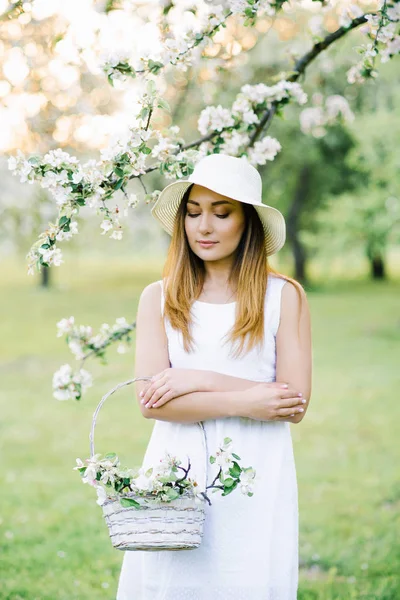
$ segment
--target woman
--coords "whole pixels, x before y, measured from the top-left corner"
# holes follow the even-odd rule
[[[137,382],[137,394],[143,416],[156,421],[144,460],[145,468],[159,461],[166,449],[184,461],[189,454],[192,464],[192,477],[200,478],[204,459],[197,421],[202,421],[206,430],[209,455],[216,451],[225,437],[230,437],[243,466],[252,466],[257,474],[252,498],[235,492],[225,497],[212,493],[212,506],[207,505],[203,541],[196,550],[145,552],[125,552],[116,600],[294,600],[297,595],[298,571],[298,515],[296,474],[289,423],[299,423],[305,415],[311,393],[311,339],[309,309],[303,288],[295,281],[278,273],[269,266],[267,257],[281,249],[285,240],[285,223],[281,212],[261,203],[261,177],[246,160],[214,153],[200,160],[188,180],[175,182],[164,189],[151,212],[172,237],[162,279],[144,288],[138,307],[135,376],[153,376],[151,382]],[[214,479],[216,472],[208,465],[207,484]]]

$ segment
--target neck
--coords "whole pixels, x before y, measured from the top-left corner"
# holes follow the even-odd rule
[[[228,258],[217,261],[204,261],[205,273],[205,285],[213,287],[224,287],[228,284],[233,262],[231,258],[227,257]]]

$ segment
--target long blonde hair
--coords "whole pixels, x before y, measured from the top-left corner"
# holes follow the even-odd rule
[[[237,288],[237,296],[235,324],[229,333],[228,341],[237,346],[234,353],[236,357],[263,343],[264,337],[264,305],[269,273],[272,273],[294,284],[301,300],[301,286],[297,281],[280,273],[271,267],[266,256],[263,226],[253,205],[243,203],[245,222],[245,229],[237,248],[234,261],[228,281]],[[185,352],[193,351],[193,339],[191,333],[191,317],[190,312],[192,304],[200,296],[205,279],[205,271],[204,262],[190,248],[185,229],[186,206],[192,185],[184,194],[177,212],[171,241],[163,271],[164,287],[164,318],[168,319],[172,327],[182,333]]]

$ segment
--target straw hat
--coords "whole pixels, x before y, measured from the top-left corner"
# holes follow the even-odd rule
[[[275,208],[262,203],[262,182],[261,177],[256,168],[251,165],[246,159],[223,154],[210,154],[201,159],[195,166],[194,170],[187,180],[180,180],[167,185],[162,191],[157,201],[151,209],[152,214],[161,224],[165,231],[172,235],[173,231],[175,218],[181,201],[187,189],[194,183],[200,185],[220,194],[244,203],[253,205],[259,216],[264,229],[266,253],[271,255],[279,251],[285,243],[286,233],[285,221],[281,212]]]

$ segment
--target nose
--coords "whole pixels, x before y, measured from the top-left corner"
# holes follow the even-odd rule
[[[198,230],[200,234],[204,234],[211,233],[213,230],[212,223],[211,218],[212,220],[212,215],[205,211],[203,211],[200,216],[199,218],[198,225]]]

